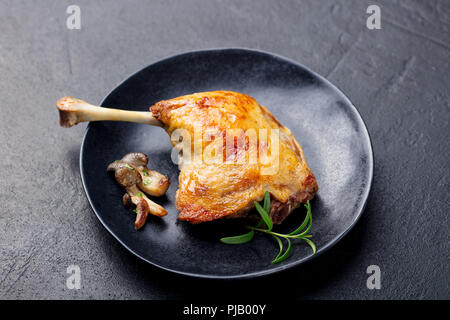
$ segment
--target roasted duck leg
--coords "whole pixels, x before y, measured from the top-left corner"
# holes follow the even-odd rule
[[[179,212],[179,219],[195,223],[199,223],[224,218],[246,217],[254,206],[254,202],[262,200],[266,190],[270,192],[271,198],[270,214],[274,223],[279,224],[296,208],[302,203],[313,198],[318,189],[316,179],[308,167],[301,147],[288,128],[284,127],[265,107],[260,105],[252,98],[244,94],[227,91],[216,91],[193,94],[159,102],[150,107],[150,112],[135,112],[96,107],[77,99],[63,98],[57,104],[60,114],[60,122],[62,126],[68,127],[83,121],[109,120],[118,121],[131,121],[164,127],[171,137],[172,143],[175,147],[180,146],[179,132],[188,133],[190,137],[189,162],[185,158],[187,154],[183,149],[183,157],[180,165],[179,188],[176,194],[175,204]],[[260,132],[265,132],[270,135],[276,132],[279,140],[267,140],[262,144]],[[214,161],[205,160],[205,151],[215,150]],[[233,143],[224,143],[229,137],[228,132],[234,130]],[[264,150],[271,154],[269,163],[263,159]],[[257,143],[251,143],[253,135],[248,132],[254,132],[258,137]],[[216,142],[223,142],[223,148],[212,148]],[[250,155],[256,155],[256,159],[250,160]],[[182,139],[186,144],[186,135]]]

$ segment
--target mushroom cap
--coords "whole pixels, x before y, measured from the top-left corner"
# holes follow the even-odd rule
[[[142,153],[128,153],[120,160],[136,167],[140,167],[143,166],[143,167],[147,166],[148,162],[148,156]]]
[[[111,164],[108,168],[109,171],[114,170],[115,172],[115,178],[118,183],[122,186],[125,187],[129,187],[138,184],[142,181],[141,175],[140,174],[136,168],[126,163],[122,162],[117,162],[113,165]]]

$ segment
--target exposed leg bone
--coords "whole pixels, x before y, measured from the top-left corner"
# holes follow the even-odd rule
[[[163,125],[160,121],[153,117],[152,112],[142,112],[121,110],[101,107],[92,105],[82,100],[76,99],[69,97],[65,97],[58,100],[57,105],[60,116],[60,125],[63,127],[70,127],[81,122],[94,121],[120,121],[142,123],[162,127]]]

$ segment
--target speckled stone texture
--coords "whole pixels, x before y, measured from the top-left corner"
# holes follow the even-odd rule
[[[187,0],[179,1],[75,1],[81,8],[82,30],[68,30],[65,26],[67,1],[41,1],[39,5],[28,1],[0,1],[0,80],[1,114],[0,139],[2,162],[0,169],[0,298],[7,299],[130,299],[206,298],[247,297],[264,298],[282,290],[284,297],[312,299],[372,299],[449,298],[449,213],[450,27],[450,2],[445,0],[363,1],[358,0],[252,1]],[[246,47],[270,51],[300,62],[323,75],[344,91],[357,107],[365,121],[371,134],[375,156],[375,172],[373,188],[366,211],[357,225],[336,247],[307,265],[270,277],[244,281],[210,281],[180,277],[151,267],[129,253],[101,226],[89,206],[81,184],[79,169],[79,151],[86,124],[67,130],[58,126],[55,102],[60,96],[71,95],[97,103],[125,77],[158,59],[185,51],[216,47]],[[376,3],[382,8],[382,30],[370,31],[365,26],[367,5]],[[80,291],[66,289],[66,269],[71,263],[81,267],[82,282]],[[366,268],[373,263],[381,267],[382,290],[368,290]]]

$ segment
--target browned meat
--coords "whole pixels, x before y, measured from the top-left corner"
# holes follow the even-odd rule
[[[262,201],[266,189],[271,195],[271,215],[274,223],[280,223],[296,208],[302,203],[313,198],[318,189],[316,179],[307,164],[301,147],[288,128],[284,127],[265,107],[260,105],[252,98],[244,94],[228,91],[213,91],[193,94],[159,102],[152,106],[149,112],[122,111],[92,106],[81,100],[66,98],[61,99],[58,104],[61,116],[61,125],[68,127],[83,121],[96,121],[100,120],[127,121],[151,124],[164,127],[172,138],[177,129],[187,131],[192,138],[191,161],[185,161],[185,154],[180,165],[179,188],[176,194],[175,204],[180,213],[179,219],[195,223],[199,223],[224,218],[245,217],[254,206],[254,201]],[[264,143],[251,144],[248,133],[253,130],[257,131],[266,130],[268,135],[279,130],[279,142],[268,140]],[[222,162],[204,162],[204,150],[213,147],[216,141],[222,141],[225,148],[215,154]],[[237,140],[243,138],[245,143],[236,142],[229,145],[225,142],[229,129],[238,131]],[[260,155],[260,151],[270,151],[271,157],[269,164]],[[256,155],[257,162],[241,161],[251,154]],[[179,140],[171,139],[174,146],[179,145]],[[274,156],[273,152],[277,144],[279,152]],[[199,152],[195,145],[201,146]]]

